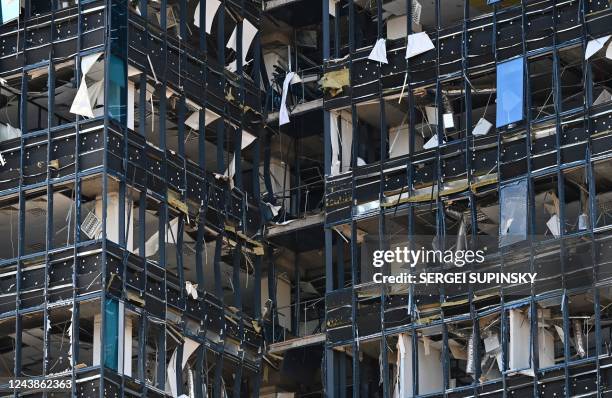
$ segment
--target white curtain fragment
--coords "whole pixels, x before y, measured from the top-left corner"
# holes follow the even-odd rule
[[[242,22],[243,26],[242,33],[242,61],[243,65],[245,64],[248,51],[255,37],[258,32],[257,28],[246,18]],[[234,29],[226,46],[231,49],[237,52],[237,25]]]
[[[287,95],[289,87],[289,85],[292,80],[295,73],[290,71],[285,77],[283,84],[281,102],[279,116],[279,127],[290,122],[289,117],[288,110],[286,104]]]
[[[382,38],[378,39],[368,57],[368,59],[383,63],[388,64],[387,56],[386,51],[386,39]]]
[[[206,0],[206,12],[205,19],[206,17],[205,25],[206,33],[210,34],[211,32],[213,22],[216,14],[221,3],[217,0]],[[199,0],[195,10],[194,17],[194,24],[196,27],[200,27],[200,6]]]
[[[103,53],[96,53],[83,57],[81,60],[81,70],[82,76],[80,84],[70,109],[70,113],[92,118],[94,117],[93,108],[96,104],[97,99],[103,94],[103,77],[88,87],[86,81],[89,72]],[[97,73],[95,77],[99,77]]]
[[[172,397],[177,398],[177,378],[176,369],[178,349],[175,349],[172,355],[167,368],[168,382],[168,386],[170,390]],[[184,369],[187,362],[189,358],[193,353],[199,347],[200,343],[186,337],[183,346],[183,351],[181,361],[181,369]]]

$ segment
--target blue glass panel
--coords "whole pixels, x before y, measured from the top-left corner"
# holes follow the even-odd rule
[[[108,105],[107,107],[109,115],[112,118],[123,124],[127,122],[126,110],[127,94],[126,88],[127,70],[125,61],[121,58],[115,55],[111,54],[109,64],[109,80],[107,96]]]
[[[118,315],[119,317],[118,301],[111,299],[107,299],[105,302],[104,340],[104,366],[114,370],[118,370]]]
[[[519,121],[523,119],[523,80],[524,68],[523,59],[519,58],[514,60],[498,64],[497,67],[497,99],[496,126],[501,127]]]

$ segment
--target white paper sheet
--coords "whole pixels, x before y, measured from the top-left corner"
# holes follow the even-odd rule
[[[425,109],[428,123],[433,125],[437,125],[438,121],[437,107],[432,107],[426,106]],[[454,118],[452,113],[443,114],[443,124],[446,129],[450,128],[454,128]]]
[[[423,53],[428,51],[434,49],[435,47],[426,32],[418,32],[420,33],[415,33],[408,36],[408,41],[405,58],[407,59]]]
[[[612,37],[612,35],[608,35],[603,37],[591,40],[587,43],[587,46],[585,52],[585,60],[587,60],[593,55],[603,48],[603,47],[608,40]],[[608,50],[607,49],[606,56],[608,56]]]
[[[378,39],[368,57],[368,59],[383,63],[388,64],[387,56],[386,51],[386,39],[382,38]]]
[[[492,126],[492,123],[491,123],[484,118],[481,118],[476,125],[471,133],[475,136],[482,136],[487,134],[490,130]]]
[[[436,135],[435,133],[423,146],[424,149],[431,149],[439,146],[437,133]],[[444,140],[443,143],[445,143]]]
[[[588,229],[589,222],[588,219],[588,215],[584,213],[583,213],[579,215],[578,224],[578,230],[584,230]]]
[[[557,215],[553,214],[546,224],[548,228],[555,237],[559,237],[560,235],[560,221]]]
[[[283,88],[279,116],[279,127],[290,122],[289,117],[288,110],[286,106],[286,102],[289,85],[295,73],[293,72],[288,72],[283,82]]]
[[[443,115],[443,123],[445,128],[454,128],[454,118],[452,113],[446,113],[444,114]]]

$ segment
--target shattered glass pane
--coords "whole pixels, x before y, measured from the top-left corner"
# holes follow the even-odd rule
[[[500,205],[501,209],[500,226],[500,237],[499,246],[502,247],[525,240],[527,236],[527,180],[523,180],[506,185],[500,188]]]

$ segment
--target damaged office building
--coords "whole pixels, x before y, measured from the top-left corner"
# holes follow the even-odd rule
[[[426,397],[612,397],[612,171],[612,0],[0,0],[0,397],[170,397],[175,398]],[[414,275],[423,272],[536,274],[533,284],[380,284],[375,276]],[[392,260],[380,268],[373,267],[373,253],[404,248],[483,252],[484,261],[459,265],[432,258],[412,266]],[[65,380],[63,390],[12,389],[10,381],[14,379]]]

